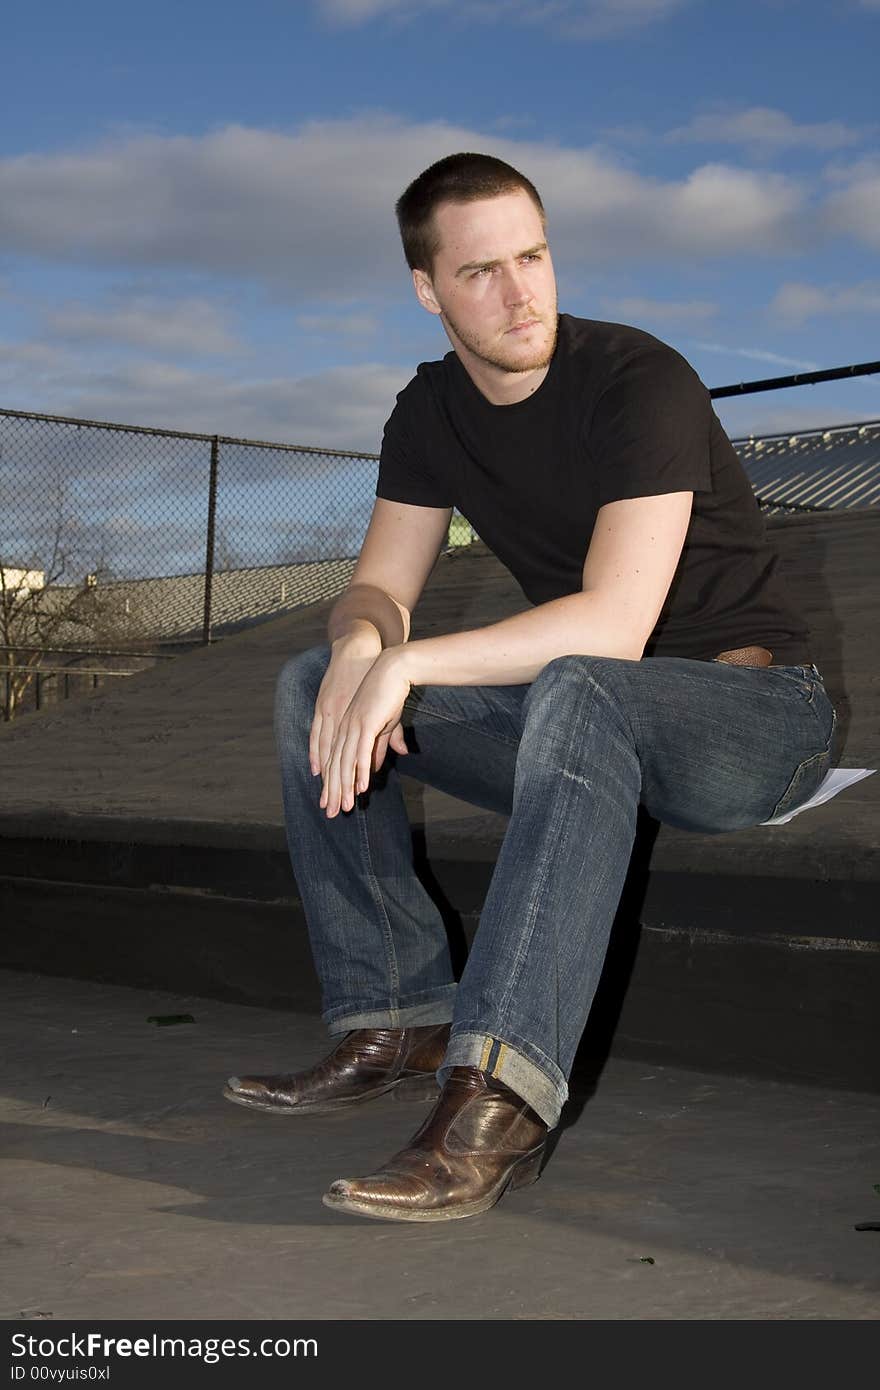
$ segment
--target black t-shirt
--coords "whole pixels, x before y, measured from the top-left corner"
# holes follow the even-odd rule
[[[756,644],[770,649],[777,664],[810,662],[808,629],[792,607],[778,576],[779,558],[765,539],[762,519],[746,474],[711,405],[708,393],[689,364],[675,350],[637,328],[562,315],[556,352],[541,387],[521,402],[496,407],[479,391],[453,351],[438,362],[424,363],[401,394],[385,429],[376,495],[387,500],[433,507],[456,507],[519,583],[527,599],[536,605],[581,590],[583,566],[599,507],[613,500],[693,490],[692,513],[679,565],[644,655],[710,659],[722,651]]]

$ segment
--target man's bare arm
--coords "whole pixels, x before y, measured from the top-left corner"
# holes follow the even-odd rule
[[[654,497],[623,500],[605,505],[599,511],[584,566],[581,592],[556,599],[484,628],[406,643],[382,651],[373,662],[335,730],[328,756],[322,761],[323,787],[320,802],[329,818],[353,808],[356,795],[368,788],[371,772],[381,766],[388,747],[406,753],[400,721],[404,704],[412,685],[530,684],[549,661],[569,653],[639,660],[665,600],[679,560],[690,517],[691,491]]]
[[[332,609],[328,623],[331,660],[316,699],[309,740],[309,762],[314,775],[325,767],[335,733],[353,696],[383,649],[403,649],[409,636],[410,617],[447,535],[451,509],[416,507],[377,499],[366,536],[348,588]],[[389,744],[400,754],[407,753],[402,731],[398,723],[377,741],[375,756],[379,767]]]
[[[550,660],[566,654],[588,654],[638,660],[659,615],[678,564],[690,516],[692,495],[691,491],[611,502],[599,510],[583,571],[581,592],[544,603],[487,627],[411,642],[396,654],[402,671],[413,684],[473,685],[530,683]]]
[[[328,623],[328,640],[332,643],[342,637],[364,631],[364,624],[372,627],[380,638],[382,648],[408,641],[411,614],[437,559],[449,528],[451,508],[426,508],[377,499],[359,557],[348,588],[332,609]]]

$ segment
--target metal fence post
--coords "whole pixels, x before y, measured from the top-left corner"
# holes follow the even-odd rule
[[[216,500],[219,448],[219,437],[215,435],[211,442],[209,493],[205,567],[204,610],[202,644],[209,644],[211,636],[211,608],[215,537]]]

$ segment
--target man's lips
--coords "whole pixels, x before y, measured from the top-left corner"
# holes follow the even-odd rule
[[[517,333],[526,331],[531,328],[538,326],[542,321],[538,318],[532,318],[513,325],[506,331],[509,333]]]

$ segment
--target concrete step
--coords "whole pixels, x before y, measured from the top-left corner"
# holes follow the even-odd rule
[[[868,1090],[880,1090],[876,1001],[880,992],[880,931],[874,882],[671,870],[652,867],[654,826],[644,821],[582,1051],[595,1060],[614,1054]],[[37,816],[19,827],[27,833],[0,837],[0,966],[97,981],[179,991],[236,1002],[316,1013],[321,1007],[305,921],[280,827],[89,817],[54,820]],[[460,970],[475,931],[497,852],[490,822],[483,819],[483,837],[468,834],[465,821],[414,828],[416,869],[444,913],[454,962]]]

